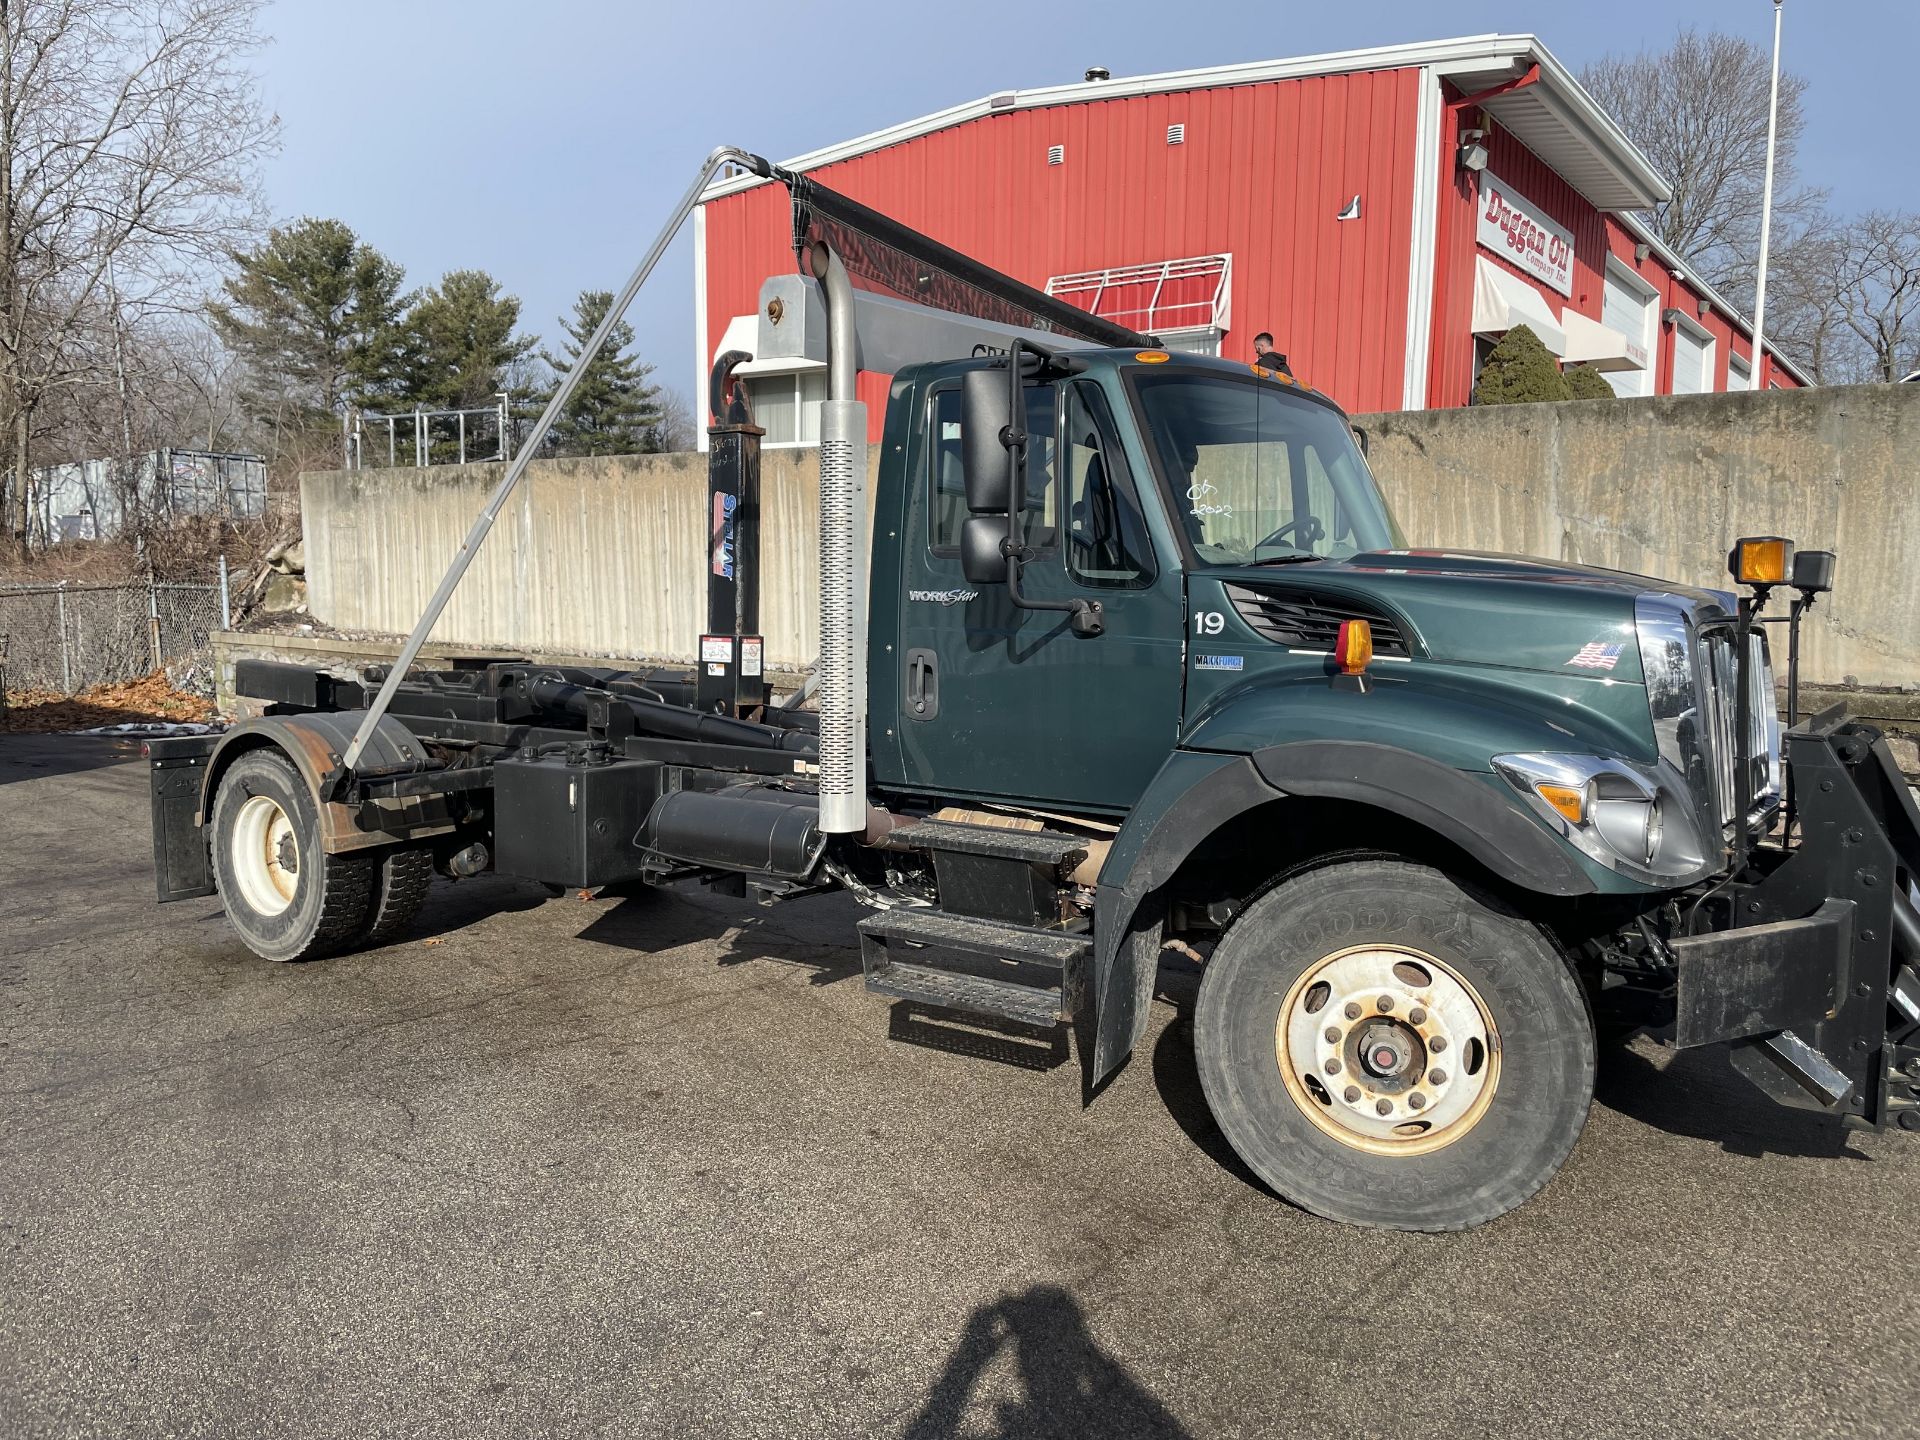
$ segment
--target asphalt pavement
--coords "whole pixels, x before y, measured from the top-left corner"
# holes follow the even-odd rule
[[[1010,1041],[954,1047],[862,987],[849,903],[817,898],[767,910],[702,892],[588,902],[494,879],[439,885],[410,935],[381,951],[282,967],[249,956],[209,900],[154,905],[144,771],[123,742],[0,735],[0,1436],[1098,1436],[1912,1435],[1920,1432],[1920,1136],[1864,1135],[1770,1105],[1712,1055],[1673,1056],[1642,1041],[1604,1051],[1598,1104],[1564,1172],[1520,1211],[1469,1234],[1419,1238],[1336,1227],[1275,1200],[1236,1163],[1206,1114],[1182,1009],[1192,987],[1170,972],[1144,1049],[1090,1108],[1080,1105],[1078,1063]]]

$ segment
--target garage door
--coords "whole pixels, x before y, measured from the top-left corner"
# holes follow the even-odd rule
[[[1610,263],[1604,282],[1602,324],[1627,337],[1630,343],[1650,355],[1653,313],[1657,297],[1616,276]],[[1617,394],[1628,397],[1652,394],[1652,374],[1649,360],[1647,369],[1611,371],[1606,377]]]
[[[1710,363],[1712,344],[1711,339],[1700,337],[1682,326],[1676,326],[1672,394],[1704,393],[1709,389]]]

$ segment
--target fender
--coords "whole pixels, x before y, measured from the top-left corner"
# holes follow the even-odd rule
[[[352,806],[319,800],[322,778],[334,767],[349,744],[364,712],[346,711],[267,716],[244,721],[225,732],[209,759],[194,822],[199,828],[209,824],[217,788],[226,768],[242,753],[268,745],[279,749],[293,762],[318,804],[322,850],[335,853],[390,844],[401,838],[419,838],[452,830],[452,825],[423,825],[403,836],[390,831],[362,831]],[[419,741],[398,719],[384,715],[367,744],[357,772],[364,775],[407,773],[427,768],[427,754]]]
[[[1112,1072],[1136,1045],[1148,1019],[1164,915],[1158,893],[1186,859],[1217,827],[1251,808],[1292,795],[1353,801],[1395,814],[1455,844],[1494,874],[1533,893],[1563,897],[1594,893],[1594,881],[1567,848],[1514,802],[1480,778],[1398,747],[1373,742],[1301,741],[1264,748],[1243,756],[1175,752],[1121,829],[1099,877],[1095,906],[1093,1053],[1087,1077],[1089,1090]]]

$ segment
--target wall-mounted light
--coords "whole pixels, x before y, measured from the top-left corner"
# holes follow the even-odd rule
[[[1688,318],[1682,310],[1674,307],[1669,307],[1662,312],[1662,321],[1669,325],[1679,325]]]
[[[1634,246],[1633,253],[1636,263],[1644,263],[1650,255],[1650,245],[1642,241]]]
[[[1708,298],[1700,297],[1697,304],[1697,311],[1700,318],[1705,320],[1712,312],[1712,302]]]
[[[1457,163],[1461,169],[1471,172],[1481,172],[1488,166],[1489,154],[1485,141],[1485,130],[1471,129],[1461,132],[1457,154]]]

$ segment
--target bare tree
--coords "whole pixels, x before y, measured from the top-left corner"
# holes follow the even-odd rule
[[[24,541],[38,413],[62,390],[99,385],[103,365],[113,364],[113,341],[160,313],[186,306],[211,262],[255,229],[259,213],[254,164],[274,142],[277,120],[263,113],[245,57],[259,44],[254,22],[262,0],[0,0],[0,468],[6,486],[0,513],[6,534]]]
[[[660,450],[667,452],[692,452],[699,446],[699,427],[691,404],[680,390],[671,386],[661,386],[659,392],[661,419],[659,424]]]
[[[1581,71],[1581,84],[1610,112],[1672,185],[1672,197],[1646,215],[1650,225],[1665,243],[1695,264],[1712,284],[1743,305],[1751,304],[1764,182],[1771,74],[1771,54],[1745,37],[1685,28],[1665,53],[1605,56]],[[1795,148],[1804,128],[1804,78],[1781,73],[1774,201],[1775,227],[1791,227],[1818,210],[1824,193],[1795,187]]]

